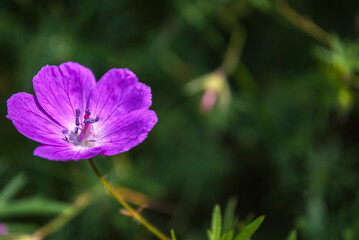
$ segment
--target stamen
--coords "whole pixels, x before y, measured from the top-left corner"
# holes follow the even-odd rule
[[[84,119],[84,123],[95,123],[96,121],[96,119],[88,118],[90,119]]]
[[[90,118],[91,113],[89,109],[86,109],[84,115],[79,115],[81,114],[80,109],[76,109],[75,112],[75,123],[76,125],[73,130],[69,130],[65,129],[61,131],[65,136],[64,135],[64,140],[68,142],[72,143],[75,145],[79,145],[86,146],[86,145],[91,143],[91,144],[97,141],[95,136],[94,127],[92,124],[99,121],[99,117],[97,114],[95,118]]]
[[[76,109],[75,112],[76,120],[75,124],[77,125],[75,126],[80,126],[79,115],[80,117],[80,109]]]
[[[98,114],[94,120],[94,118],[90,118],[84,119],[84,123],[94,123],[99,121],[99,117]]]

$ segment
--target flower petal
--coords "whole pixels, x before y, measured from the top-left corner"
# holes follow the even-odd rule
[[[142,83],[138,82],[136,75],[128,69],[111,69],[102,77],[96,85],[91,94],[88,108],[93,112],[93,116],[99,115],[101,123],[103,124],[110,119],[116,114],[126,115],[131,112],[137,110],[146,110],[151,106],[152,102],[151,88]]]
[[[8,234],[7,227],[5,224],[0,223],[0,235],[4,235]]]
[[[49,115],[61,124],[65,128],[69,129],[74,126],[75,120],[76,119],[75,114],[76,109],[80,109],[82,115],[83,114],[87,104],[88,98],[92,89],[96,85],[96,81],[92,71],[77,63],[71,62],[61,64],[60,66],[46,66],[42,68],[33,80],[34,89],[38,100],[41,106],[46,112]]]
[[[103,155],[114,155],[123,152],[127,151],[133,147],[139,144],[146,138],[148,133],[154,126],[157,122],[157,117],[154,111],[150,110],[138,110],[140,111],[135,111],[126,116],[121,116],[120,114],[116,114],[116,117],[112,118],[111,117],[111,121],[107,121],[103,131],[99,132],[97,137],[99,145],[106,149]]]
[[[95,156],[104,152],[104,149],[101,147],[93,147],[89,148],[78,146],[65,145],[61,146],[51,145],[41,145],[34,150],[33,154],[42,158],[58,161],[64,161],[73,160],[77,161],[83,159],[89,159]]]
[[[45,144],[60,144],[65,142],[64,137],[62,133],[63,128],[46,114],[44,112],[41,108],[36,99],[33,95],[23,92],[15,94],[7,101],[8,113],[7,118],[11,120],[19,132],[31,139],[38,142]]]

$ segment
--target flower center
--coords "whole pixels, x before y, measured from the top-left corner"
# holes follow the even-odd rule
[[[92,146],[95,141],[96,143],[96,139],[95,132],[93,126],[93,124],[99,121],[99,117],[98,115],[94,118],[90,118],[91,113],[89,109],[86,110],[82,120],[80,117],[80,113],[81,115],[80,109],[76,109],[75,118],[76,116],[75,124],[76,126],[73,131],[70,131],[66,129],[62,131],[65,137],[65,141],[72,143],[75,145],[88,146]]]

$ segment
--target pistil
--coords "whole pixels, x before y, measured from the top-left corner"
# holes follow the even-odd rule
[[[99,121],[99,116],[96,116],[96,119],[90,118],[91,113],[89,109],[86,109],[82,126],[81,132],[79,136],[78,137],[78,141],[81,145],[82,143],[86,144],[87,140],[89,142],[95,142],[96,140],[94,139],[95,135],[93,131],[93,127],[92,124]]]

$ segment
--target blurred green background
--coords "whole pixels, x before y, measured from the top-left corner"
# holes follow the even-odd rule
[[[35,157],[31,154],[38,144],[21,135],[7,118],[6,100],[17,91],[33,93],[32,78],[45,64],[56,65],[68,61],[75,61],[91,69],[98,79],[110,68],[128,68],[135,72],[140,81],[152,87],[153,101],[152,109],[156,111],[159,121],[143,143],[126,153],[108,158],[98,158],[95,163],[110,182],[130,189],[123,192],[130,202],[149,205],[142,213],[147,219],[168,235],[171,228],[175,229],[178,239],[207,239],[206,231],[209,227],[213,207],[217,203],[224,207],[230,198],[237,198],[236,214],[240,222],[263,214],[267,217],[252,239],[259,240],[284,239],[293,228],[298,230],[298,239],[319,240],[359,240],[359,98],[359,5],[358,1],[320,0],[289,1],[273,0],[166,0],[149,1],[143,0],[103,1],[57,0],[53,1],[1,0],[0,5],[0,129],[1,133],[0,170],[0,222],[7,224],[10,233],[32,233],[62,212],[80,196],[85,196],[86,201],[80,204],[80,210],[71,221],[46,239],[156,239],[132,219],[120,213],[120,206],[99,183],[86,161],[53,162]]]

